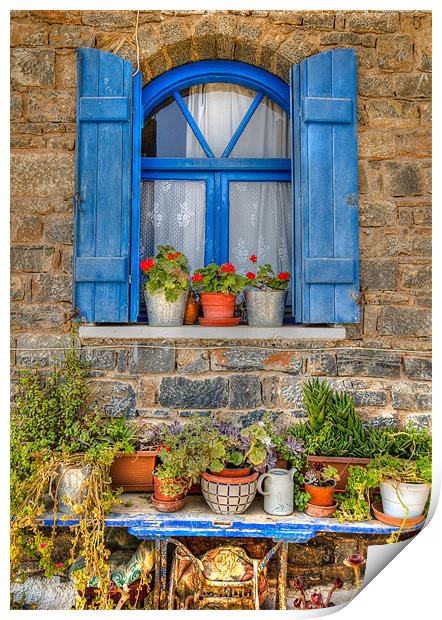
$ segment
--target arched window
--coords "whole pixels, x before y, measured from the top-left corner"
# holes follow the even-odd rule
[[[171,70],[143,89],[144,125],[142,136],[140,246],[142,256],[153,255],[158,244],[170,244],[187,254],[192,271],[211,262],[233,262],[241,274],[250,271],[250,254],[256,254],[261,262],[269,263],[278,271],[292,271],[292,214],[290,190],[290,157],[289,88],[283,81],[263,70],[235,61],[205,61]]]

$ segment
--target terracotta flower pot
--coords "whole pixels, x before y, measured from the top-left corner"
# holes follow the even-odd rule
[[[203,308],[203,314],[205,319],[226,319],[233,318],[235,309],[236,295],[221,293],[201,293],[200,297]]]
[[[155,475],[153,476],[154,488],[154,495],[155,499],[164,502],[175,502],[184,498],[184,493],[181,493],[174,496],[171,496],[164,493],[164,484],[165,480],[161,480]]]
[[[227,478],[238,478],[248,476],[250,475],[252,469],[251,465],[247,467],[237,468],[226,468],[218,472],[210,472],[215,476]]]
[[[311,503],[308,503],[305,511],[309,516],[317,518],[326,518],[332,516],[336,510],[337,506],[337,502],[330,506],[318,506]]]
[[[111,467],[110,473],[112,481],[112,485],[113,489],[122,487],[125,492],[140,491],[151,491],[153,488],[153,471],[155,467],[158,450],[152,451],[139,451],[134,453],[117,455]]]
[[[373,460],[370,458],[344,457],[329,457],[310,455],[308,458],[308,463],[322,463],[336,468],[338,475],[339,473],[340,478],[336,485],[335,490],[338,492],[345,492],[348,478],[349,468],[350,465],[356,465],[364,467]]]
[[[333,486],[322,487],[305,483],[304,485],[305,491],[309,493],[311,497],[309,502],[317,506],[322,506],[327,507],[333,505],[334,501],[334,495],[336,483],[333,484]]]

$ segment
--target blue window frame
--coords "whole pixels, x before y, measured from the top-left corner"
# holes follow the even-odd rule
[[[229,190],[233,201],[241,185],[261,179],[268,182],[292,179],[291,206],[292,236],[285,256],[292,255],[292,311],[296,323],[312,324],[359,323],[359,266],[358,235],[356,49],[339,48],[308,57],[290,68],[290,85],[258,67],[230,61],[206,61],[185,65],[163,74],[142,89],[142,76],[130,63],[115,55],[92,48],[79,48],[77,56],[77,85],[73,273],[73,310],[80,321],[102,323],[122,323],[138,321],[140,308],[140,192],[151,188],[140,186],[140,179],[195,179],[206,187],[207,219],[205,249],[201,240],[198,260],[206,259],[225,260],[229,243],[228,209]],[[200,135],[204,133],[188,115],[186,88],[208,83],[232,83],[255,91],[241,121],[222,146],[215,148]],[[290,118],[291,155],[290,159],[235,158],[235,152],[247,152],[237,148],[243,132],[261,131],[255,114],[264,96],[275,102]],[[143,158],[142,122],[170,98],[185,127],[191,127],[199,146],[194,155],[181,137],[181,153],[174,153],[176,139],[162,140],[159,151]],[[232,239],[239,229],[232,215]],[[240,217],[249,216],[246,209]],[[193,156],[185,159],[183,152]]]
[[[264,97],[268,97],[288,114],[290,107],[290,93],[288,85],[279,78],[262,69],[239,62],[215,60],[198,62],[174,69],[164,74],[143,89],[142,98],[143,112],[145,120],[164,102],[179,108],[182,114],[182,121],[190,127],[201,148],[201,158],[149,156],[141,158],[141,180],[193,180],[206,181],[205,250],[204,263],[216,262],[220,264],[229,260],[229,184],[235,181],[262,182],[291,182],[291,163],[289,158],[232,157],[234,149]],[[217,158],[191,113],[182,94],[188,87],[211,83],[237,84],[252,89],[256,93],[242,119],[229,139],[221,155]],[[138,320],[146,320],[143,312],[138,314]]]

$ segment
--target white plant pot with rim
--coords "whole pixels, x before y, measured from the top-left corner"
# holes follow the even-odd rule
[[[383,512],[387,515],[398,518],[413,518],[421,516],[423,514],[430,490],[430,485],[421,483],[396,483],[392,481],[387,481],[380,484],[380,491],[382,500]]]

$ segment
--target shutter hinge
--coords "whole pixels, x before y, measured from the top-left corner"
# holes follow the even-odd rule
[[[302,113],[301,112],[301,106],[299,106],[298,109],[298,115],[300,118]]]
[[[128,283],[131,284],[132,284],[132,278],[131,274],[129,274],[128,279]]]

